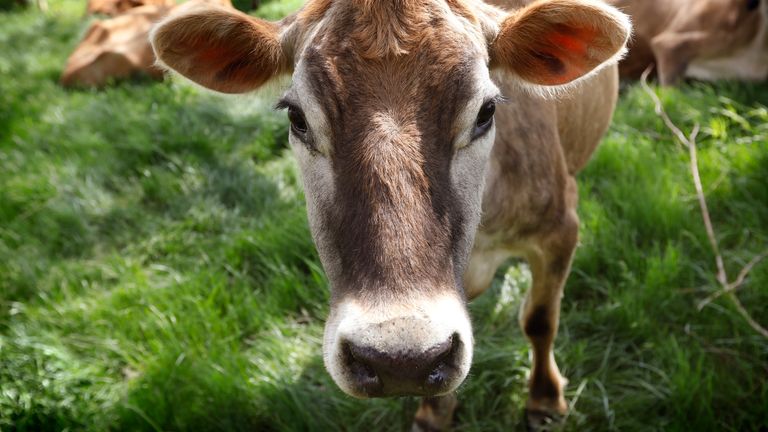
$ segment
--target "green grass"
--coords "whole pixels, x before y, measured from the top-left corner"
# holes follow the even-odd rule
[[[413,399],[358,401],[341,394],[322,367],[321,334],[328,301],[327,284],[310,238],[295,164],[285,145],[287,133],[284,115],[271,111],[271,100],[219,97],[176,82],[124,82],[100,91],[61,89],[56,82],[64,61],[86,27],[80,3],[57,0],[47,16],[31,10],[0,13],[0,291],[0,430],[406,430],[418,402]],[[768,342],[753,332],[724,297],[698,312],[695,304],[716,290],[714,266],[688,170],[688,157],[653,113],[652,103],[637,85],[625,88],[612,130],[580,179],[582,238],[566,292],[556,356],[570,382],[567,395],[574,403],[565,430],[759,431],[768,428]],[[725,83],[660,90],[673,119],[687,129],[700,122],[700,167],[714,222],[731,277],[768,243],[768,86]],[[501,269],[492,289],[471,306],[477,340],[474,366],[460,393],[456,431],[506,431],[520,427],[529,349],[516,324],[517,308],[530,279],[524,265]],[[738,294],[753,316],[768,326],[768,263],[759,264]],[[275,17],[296,5],[270,2],[258,13]]]

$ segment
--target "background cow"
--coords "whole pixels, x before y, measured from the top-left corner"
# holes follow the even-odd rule
[[[685,77],[707,80],[728,79],[761,80],[768,78],[768,1],[764,0],[607,0],[611,4],[631,15],[635,29],[628,56],[620,65],[622,76],[637,78],[650,64],[655,63],[661,85],[671,85]]]
[[[68,59],[61,77],[61,84],[67,86],[102,86],[112,79],[126,78],[138,74],[144,74],[156,79],[162,79],[162,71],[154,66],[155,58],[148,41],[149,30],[156,22],[170,11],[168,7],[151,5],[135,8],[114,18],[94,22],[78,46]]]

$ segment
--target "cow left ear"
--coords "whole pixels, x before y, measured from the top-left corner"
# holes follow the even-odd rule
[[[603,66],[618,61],[625,52],[627,43],[631,33],[631,25],[628,17],[616,9],[594,0],[540,0],[510,14],[501,22],[498,33],[490,48],[491,66],[507,69],[528,83],[547,86],[553,86],[567,84]]]
[[[198,84],[222,93],[243,93],[255,90],[277,75],[288,71],[290,63],[281,39],[280,25],[246,15],[231,8],[195,4],[189,2],[155,26],[150,35],[150,41],[159,64],[175,71]]]

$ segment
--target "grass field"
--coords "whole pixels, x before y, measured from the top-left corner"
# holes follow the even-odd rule
[[[219,97],[178,82],[125,82],[100,91],[61,89],[56,81],[66,58],[85,28],[82,2],[52,0],[50,13],[11,11],[0,14],[0,431],[120,430],[406,430],[418,402],[414,399],[358,401],[341,394],[321,365],[321,335],[328,302],[327,284],[310,238],[295,164],[286,147],[286,114],[271,111],[272,100]],[[556,356],[570,382],[567,393],[573,407],[564,430],[675,431],[768,431],[768,341],[753,331],[724,296],[698,312],[695,304],[717,290],[713,255],[707,241],[688,168],[688,157],[654,114],[652,102],[636,84],[625,89],[610,133],[580,179],[582,238],[566,291]],[[673,119],[686,130],[700,122],[699,153],[703,182],[727,267],[731,276],[768,245],[768,85],[716,84],[658,90]],[[460,392],[455,431],[508,431],[521,427],[529,349],[516,324],[517,308],[530,276],[524,266],[514,264],[499,271],[493,289],[470,306],[477,340],[474,366]],[[750,313],[768,326],[768,261],[756,266],[738,294]],[[294,4],[268,3],[260,13],[275,17]]]

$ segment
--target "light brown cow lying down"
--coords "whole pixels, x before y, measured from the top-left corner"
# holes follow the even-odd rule
[[[68,59],[61,77],[61,84],[65,86],[88,86],[97,87],[105,85],[111,79],[119,79],[137,75],[143,75],[162,80],[163,72],[155,66],[155,57],[148,39],[151,27],[172,10],[197,7],[203,5],[216,5],[232,8],[232,4],[227,0],[192,0],[182,5],[173,7],[150,5],[133,8],[114,18],[94,22],[86,33],[83,39]]]
[[[707,80],[728,79],[761,80],[768,78],[768,0],[606,0],[611,4],[621,9],[632,17],[635,28],[635,33],[628,57],[620,65],[622,76],[637,78],[648,65],[655,62],[660,82],[664,85],[671,85],[685,77]]]
[[[131,9],[143,6],[151,5],[167,7],[169,8],[175,6],[175,0],[88,0],[86,13],[89,15],[96,14],[101,14],[115,16],[126,12]]]
[[[114,18],[93,23],[81,42],[69,58],[61,78],[61,84],[65,86],[79,85],[84,86],[102,86],[112,78],[125,78],[142,73],[157,79],[162,79],[163,72],[154,66],[155,58],[148,40],[149,29],[172,9],[167,7],[151,5],[135,8]]]

